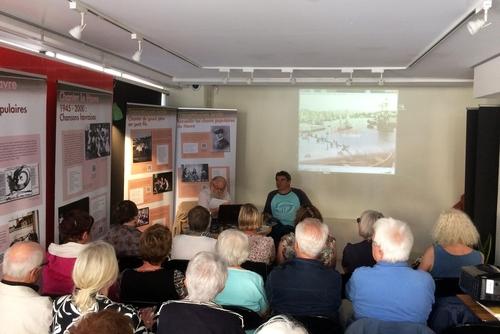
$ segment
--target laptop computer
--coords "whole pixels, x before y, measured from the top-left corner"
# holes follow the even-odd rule
[[[243,205],[239,204],[224,204],[226,205],[221,205],[219,206],[218,217],[218,224],[224,226],[229,226],[227,225],[236,226],[237,228],[238,222],[238,218],[241,206]]]

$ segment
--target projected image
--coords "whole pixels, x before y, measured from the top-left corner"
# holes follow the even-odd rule
[[[397,122],[398,90],[339,90],[301,89],[299,105],[299,170],[306,171],[360,173],[394,174],[395,168],[396,131]]]

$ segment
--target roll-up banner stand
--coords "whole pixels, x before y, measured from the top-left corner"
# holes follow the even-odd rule
[[[55,181],[55,241],[60,243],[58,223],[65,213],[73,209],[81,209],[87,211],[94,219],[94,224],[91,231],[91,237],[95,240],[104,236],[109,230],[111,154],[112,93],[110,92],[62,82],[58,82],[57,101]]]
[[[237,109],[178,108],[177,154],[176,165],[177,171],[176,206],[185,201],[198,201],[198,195],[202,189],[209,187],[209,181],[216,176],[223,176],[228,181],[228,189],[233,202],[235,201],[236,165]]]
[[[127,104],[124,169],[124,198],[135,202],[139,209],[139,217],[138,221],[139,229],[143,230],[153,224],[162,224],[172,229],[174,210],[174,167],[176,128],[176,108],[134,104]]]
[[[0,137],[0,263],[3,263],[3,254],[10,245],[18,241],[29,240],[36,241],[45,247],[45,210],[46,150],[46,83],[43,78],[27,77],[17,74],[9,74],[0,69]]]

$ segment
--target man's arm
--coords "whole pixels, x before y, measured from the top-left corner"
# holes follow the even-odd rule
[[[308,206],[312,205],[312,204],[305,192],[300,189],[296,188],[292,188],[292,191],[298,196],[299,200],[301,206]]]
[[[272,216],[272,212],[271,203],[272,199],[276,193],[278,191],[274,190],[276,191],[272,191],[268,194],[265,205],[263,212],[263,213],[268,214]]]

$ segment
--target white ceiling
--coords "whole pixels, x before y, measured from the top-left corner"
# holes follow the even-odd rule
[[[0,0],[0,36],[24,40],[44,49],[69,52],[164,83],[220,83],[226,74],[206,67],[257,68],[254,73],[255,82],[270,82],[274,79],[285,81],[290,74],[281,72],[278,68],[296,68],[293,75],[299,80],[314,82],[349,76],[337,70],[314,70],[320,68],[355,67],[386,68],[384,76],[387,80],[459,81],[473,78],[474,66],[500,53],[500,5],[495,0],[489,14],[490,25],[471,37],[463,23],[418,61],[413,63],[441,38],[473,11],[482,0],[426,0],[412,1],[390,0],[177,0],[84,0],[83,4],[102,17],[86,14],[87,26],[79,43],[68,34],[68,30],[79,23],[79,14],[69,9],[68,0]],[[158,46],[145,41],[141,64],[134,63],[130,58],[137,48],[137,43],[131,40],[128,32],[112,24],[101,17],[115,21],[127,29],[138,33]],[[241,83],[249,74],[232,68],[229,83]],[[354,77],[378,77],[369,71],[354,70]],[[164,50],[171,50],[176,56]],[[388,70],[395,67],[404,69]]]

